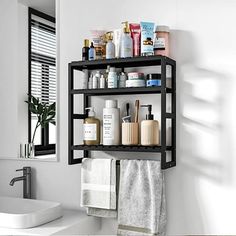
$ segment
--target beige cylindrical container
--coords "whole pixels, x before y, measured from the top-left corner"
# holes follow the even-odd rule
[[[169,34],[170,30],[168,26],[157,26],[155,31],[154,48],[154,55],[160,55],[169,57]]]
[[[139,123],[122,123],[122,145],[138,145],[139,139]]]
[[[141,122],[141,145],[146,146],[150,146],[159,145],[159,122],[156,120],[145,120]]]

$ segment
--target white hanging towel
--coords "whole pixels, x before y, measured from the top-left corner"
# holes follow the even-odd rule
[[[84,158],[82,162],[81,173],[81,207],[88,207],[88,214],[103,217],[116,217],[117,213],[118,212],[114,211],[117,207],[116,184],[116,161],[112,159],[100,159]],[[112,210],[110,212],[105,210]]]

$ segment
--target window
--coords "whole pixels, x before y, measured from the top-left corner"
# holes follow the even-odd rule
[[[56,41],[55,18],[50,16],[29,7],[29,22],[28,20],[29,28],[29,83],[28,85],[29,89],[28,93],[38,98],[42,102],[49,104],[49,105],[56,101]],[[35,148],[35,155],[42,155],[53,154],[55,153],[56,133],[56,127],[51,123],[45,128],[40,127],[37,129],[34,140]],[[29,143],[32,140],[34,129],[37,122],[37,117],[29,111],[28,138]]]

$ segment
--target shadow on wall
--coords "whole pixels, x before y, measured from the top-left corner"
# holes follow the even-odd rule
[[[197,59],[201,57],[193,36],[190,32],[175,30],[170,33],[174,41],[171,41],[171,57],[175,58],[177,62],[177,167],[166,176],[170,178],[167,188],[168,192],[176,193],[175,200],[173,203],[173,196],[167,196],[169,204],[168,209],[169,217],[172,230],[185,229],[185,232],[169,232],[172,233],[204,233],[204,222],[206,225],[204,209],[204,200],[201,196],[203,191],[200,182],[205,181],[221,184],[228,182],[232,177],[232,169],[230,172],[230,145],[230,131],[226,129],[224,116],[225,102],[225,98],[230,85],[229,80],[224,74],[204,68],[200,68],[197,64],[201,63]],[[172,215],[173,207],[175,210]],[[172,174],[176,176],[173,179]]]

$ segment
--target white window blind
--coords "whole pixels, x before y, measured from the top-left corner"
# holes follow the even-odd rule
[[[31,18],[31,94],[36,97],[40,99],[40,101],[51,104],[51,103],[56,102],[56,41],[55,24],[44,19],[39,17]]]

